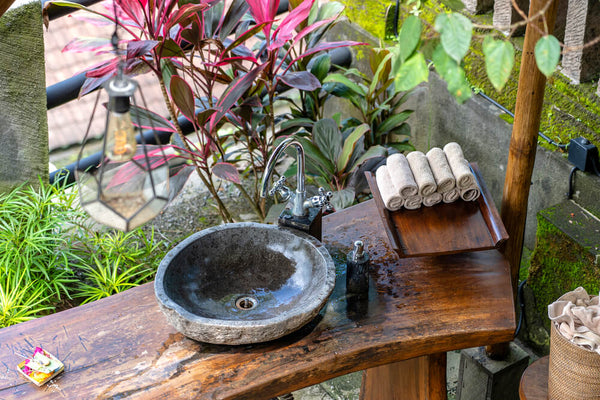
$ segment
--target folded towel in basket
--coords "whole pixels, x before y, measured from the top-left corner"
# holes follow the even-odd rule
[[[406,198],[417,195],[418,193],[418,187],[414,177],[407,159],[402,153],[396,153],[389,156],[386,163],[387,164],[388,172],[394,185],[398,191],[401,197]]]
[[[449,165],[456,180],[456,185],[460,190],[474,187],[477,185],[475,177],[471,170],[468,162],[465,158],[462,150],[459,144],[454,142],[452,142],[445,145],[443,149]]]
[[[413,151],[406,156],[416,182],[418,187],[418,194],[423,197],[428,196],[436,192],[437,186],[427,158],[424,153],[417,151]]]
[[[449,165],[444,151],[440,148],[434,147],[428,151],[426,155],[437,186],[437,192],[442,194],[451,190],[455,187],[455,178]]]
[[[383,201],[387,209],[391,211],[395,211],[401,208],[404,203],[404,199],[400,195],[398,191],[393,184],[389,173],[387,165],[381,165],[376,171],[376,179],[377,185]]]

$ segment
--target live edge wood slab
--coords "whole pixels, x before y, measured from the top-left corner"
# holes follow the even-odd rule
[[[366,243],[371,257],[370,288],[368,301],[360,301],[345,294],[345,271],[339,271],[335,291],[318,317],[299,331],[273,342],[244,346],[222,346],[200,343],[186,338],[168,325],[157,305],[152,284],[147,284],[106,299],[0,330],[0,399],[31,399],[42,398],[91,399],[266,399],[351,372],[376,367],[363,384],[363,398],[376,398],[371,389],[395,373],[384,365],[403,366],[399,361],[411,359],[430,361],[425,384],[433,384],[433,391],[440,391],[444,377],[439,366],[446,361],[441,353],[451,350],[512,340],[515,323],[509,267],[502,255],[495,250],[432,257],[400,259],[391,248],[374,203],[369,201],[323,218],[324,239],[334,256],[340,257],[352,249],[353,242],[360,239]],[[45,387],[38,388],[17,375],[16,366],[35,345],[41,346],[65,362],[65,371]],[[445,393],[434,398],[445,399]]]

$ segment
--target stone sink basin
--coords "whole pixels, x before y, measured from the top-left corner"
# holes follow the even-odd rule
[[[193,234],[170,251],[161,262],[155,280],[155,293],[159,304],[169,323],[189,338],[208,343],[236,345],[263,342],[281,337],[298,329],[311,320],[322,308],[333,289],[335,281],[335,269],[333,261],[323,244],[311,236],[298,231],[271,225],[252,223],[232,223],[213,227]]]

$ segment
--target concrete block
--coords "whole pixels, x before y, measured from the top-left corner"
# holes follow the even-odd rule
[[[43,30],[40,2],[34,2],[10,10],[0,18],[0,83],[0,156],[0,192],[7,191],[27,181],[34,185],[38,184],[38,176],[47,181],[48,177],[48,139],[46,106]]]
[[[491,360],[486,356],[484,348],[473,348],[462,350],[456,400],[519,400],[518,388],[521,377],[529,362],[529,355],[515,343],[510,343],[510,352],[506,360],[499,361]]]

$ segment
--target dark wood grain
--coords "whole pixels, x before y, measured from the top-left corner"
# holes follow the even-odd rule
[[[441,203],[431,207],[422,207],[416,210],[409,210],[403,209],[391,212],[385,208],[373,174],[369,172],[365,174],[391,244],[400,257],[428,256],[472,251],[487,250],[497,248],[506,240],[508,236],[489,192],[483,181],[477,166],[474,162],[471,166],[480,186],[481,194],[477,201],[469,202],[459,200],[453,203],[445,204]]]
[[[446,377],[446,353],[437,353],[408,360],[376,367],[364,371],[360,396],[360,400],[375,399],[400,400],[447,400]]]
[[[546,356],[537,360],[526,369],[521,379],[519,389],[520,400],[548,400],[548,377],[549,357]]]
[[[0,399],[66,398],[71,399],[186,399],[265,399],[351,372],[445,351],[511,340],[515,327],[514,307],[510,290],[509,267],[501,254],[495,250],[436,257],[399,259],[389,244],[374,203],[369,201],[324,218],[324,240],[334,257],[341,258],[351,249],[355,240],[364,240],[371,257],[369,301],[360,301],[345,295],[345,270],[339,270],[334,292],[319,316],[300,330],[279,340],[258,345],[238,346],[209,345],[188,339],[173,329],[159,310],[151,283],[100,301],[0,330]],[[44,388],[37,388],[16,374],[15,365],[38,344],[65,361],[65,372]]]

